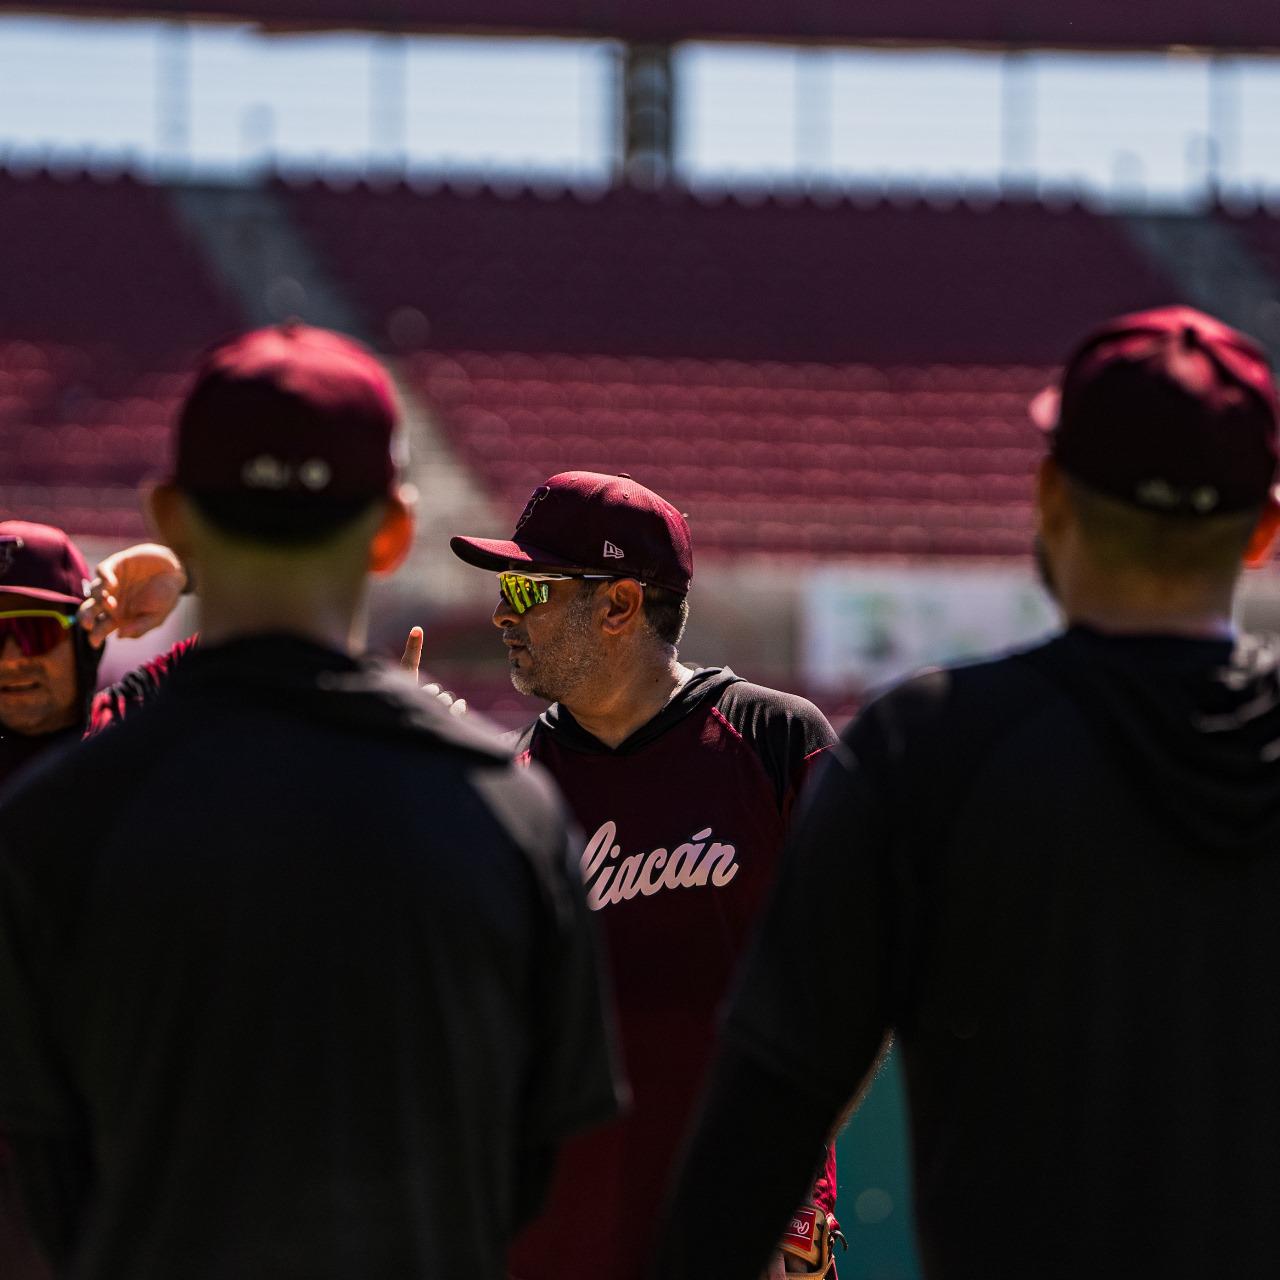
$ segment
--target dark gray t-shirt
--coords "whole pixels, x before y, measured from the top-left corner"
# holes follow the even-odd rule
[[[543,774],[515,768],[495,736],[438,712],[397,676],[291,638],[261,637],[193,653],[158,700],[109,733],[38,767],[0,809],[0,1127],[24,1147],[56,1152],[58,1207],[34,1206],[49,1247],[76,1280],[474,1276],[499,1278],[505,1242],[545,1191],[548,1155],[564,1135],[614,1114],[616,1089],[591,932],[557,794]]]
[[[727,1018],[730,1044],[816,1103],[816,1139],[863,1079],[887,1033],[895,1035],[908,1080],[921,1251],[929,1277],[1259,1277],[1273,1273],[1280,1250],[1280,683],[1275,650],[1259,642],[1104,636],[1079,627],[1038,648],[988,663],[924,674],[871,705],[846,732],[802,804],[778,891]]]

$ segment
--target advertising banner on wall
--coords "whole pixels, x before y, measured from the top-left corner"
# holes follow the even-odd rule
[[[815,571],[808,582],[801,612],[801,660],[805,682],[814,689],[834,693],[858,692],[879,687],[927,666],[983,656],[1042,637],[1058,626],[1058,614],[1030,568],[919,569],[903,567],[834,566]]]

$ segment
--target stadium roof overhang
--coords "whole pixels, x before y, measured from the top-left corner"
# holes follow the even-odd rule
[[[895,0],[891,5],[879,0],[198,0],[187,4],[166,0],[56,0],[50,4],[0,0],[0,11],[126,18],[235,19],[283,29],[385,29],[445,32],[551,34],[662,43],[696,38],[1128,50],[1182,47],[1241,52],[1280,48],[1280,6],[1273,0],[1013,0]]]

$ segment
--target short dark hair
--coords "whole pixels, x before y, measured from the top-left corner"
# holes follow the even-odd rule
[[[1261,506],[1244,512],[1213,516],[1155,513],[1108,496],[1071,478],[1068,482],[1070,500],[1084,539],[1103,568],[1129,568],[1167,577],[1235,577],[1239,572],[1252,534],[1262,514]]]
[[[678,646],[687,622],[689,609],[686,595],[669,588],[646,584],[644,594],[644,614],[649,627],[660,641],[673,647]]]

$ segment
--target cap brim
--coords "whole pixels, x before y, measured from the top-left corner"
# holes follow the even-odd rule
[[[514,566],[547,569],[572,569],[580,567],[557,554],[514,541],[455,536],[450,539],[450,549],[463,561],[478,568],[499,572]]]
[[[68,606],[75,610],[83,601],[84,597],[75,597],[63,593],[41,588],[0,585],[0,598],[7,596],[14,596],[41,602]]]

